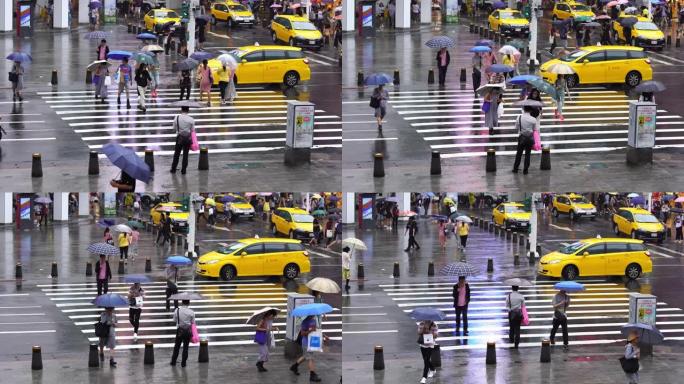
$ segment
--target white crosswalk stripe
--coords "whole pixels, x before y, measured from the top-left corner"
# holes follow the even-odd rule
[[[471,300],[468,307],[468,335],[455,334],[455,315],[453,306],[452,287],[453,283],[441,283],[415,284],[407,283],[387,284],[379,286],[395,303],[401,310],[407,314],[417,307],[436,307],[448,314],[446,320],[436,322],[440,330],[440,336],[436,339],[442,350],[453,350],[486,348],[486,341],[497,341],[497,347],[514,347],[508,341],[508,324],[505,300],[510,288],[499,282],[482,282],[474,281],[470,283],[471,293]],[[624,339],[620,332],[620,327],[629,321],[629,291],[622,285],[589,280],[582,283],[588,288],[585,292],[571,293],[571,302],[568,313],[569,346],[587,344],[610,344]],[[549,337],[553,315],[551,300],[557,291],[553,289],[553,282],[540,282],[531,287],[520,287],[519,291],[525,298],[530,321],[529,325],[521,327],[521,347],[539,347],[541,340]],[[684,340],[684,310],[659,301],[657,305],[656,325],[668,339]],[[560,328],[555,341],[562,343],[562,333]]]
[[[281,313],[273,323],[280,330],[274,334],[277,342],[282,342],[285,336],[287,296],[287,292],[282,286],[257,280],[243,280],[233,283],[189,282],[178,282],[179,292],[192,291],[202,294],[207,299],[192,301],[190,307],[195,311],[197,327],[201,338],[207,338],[211,345],[253,345],[254,326],[244,323],[254,311],[267,306],[281,308]],[[117,349],[143,349],[145,341],[153,341],[156,347],[172,348],[175,335],[175,328],[172,311],[167,311],[165,304],[165,281],[142,284],[145,294],[138,335],[138,341],[134,341],[133,328],[128,319],[128,307],[115,308],[118,320],[116,331]],[[96,286],[92,283],[84,283],[72,284],[38,285],[43,292],[92,343],[99,339],[94,335],[94,324],[98,319],[102,310],[89,303],[96,295]],[[335,340],[341,339],[342,315],[338,308],[333,313],[327,314],[322,323],[322,331]],[[129,284],[121,283],[111,283],[109,293],[127,295]]]
[[[472,90],[423,90],[390,92],[389,106],[421,135],[433,150],[440,150],[442,158],[460,158],[485,156],[489,148],[495,148],[498,155],[514,155],[517,144],[515,121],[520,109],[511,105],[518,100],[519,90],[508,88],[504,94],[504,114],[499,120],[499,126],[492,135],[484,124],[484,115],[481,109],[482,99],[475,99]],[[542,95],[545,105],[540,128],[542,144],[550,146],[555,153],[609,152],[626,147],[629,118],[629,98],[623,93],[599,87],[572,89],[564,107],[564,121],[554,118],[553,111],[555,107],[550,97]],[[658,108],[656,143],[656,148],[684,146],[684,117]],[[366,101],[347,101],[342,104],[368,103]]]
[[[103,104],[95,100],[93,92],[88,90],[72,91],[38,92],[39,96],[54,110],[57,115],[77,133],[90,149],[96,150],[113,140],[142,154],[145,149],[154,149],[156,155],[172,155],[175,144],[175,134],[172,126],[173,118],[178,112],[178,108],[171,105],[178,98],[178,91],[173,89],[160,89],[156,100],[147,95],[147,113],[137,110],[138,96],[131,91],[131,109],[126,109],[125,99],[119,107],[116,103],[116,92],[110,89],[108,103]],[[238,97],[232,105],[220,105],[218,92],[212,92],[212,106],[192,109],[190,115],[195,119],[198,139],[201,146],[209,148],[211,153],[253,153],[284,149],[286,139],[287,99],[282,93],[258,87],[238,88]],[[313,144],[313,149],[328,148],[342,148],[342,123],[340,117],[316,108]],[[200,96],[196,88],[192,93],[194,100]],[[194,155],[200,152],[189,152]]]

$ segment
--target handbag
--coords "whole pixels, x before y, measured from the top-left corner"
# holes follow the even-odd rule
[[[380,99],[376,97],[371,97],[370,100],[369,106],[372,108],[379,108],[380,106]]]
[[[94,322],[95,334],[96,336],[101,338],[105,338],[109,336],[110,329],[109,325],[106,324],[99,321],[95,323]]]
[[[491,102],[489,101],[484,101],[481,108],[482,112],[486,113],[489,112],[489,111],[491,107]]]
[[[328,238],[332,238],[333,236],[333,231],[332,229],[328,229],[327,231],[326,229],[326,237]]]
[[[200,340],[198,331],[197,327],[195,323],[192,323],[191,326],[191,343],[199,343]]]
[[[191,144],[190,149],[193,151],[197,151],[200,149],[195,130],[192,130],[191,133]]]
[[[504,108],[503,103],[499,103],[497,109],[497,117],[500,118],[503,116],[504,112]]]
[[[426,345],[430,345],[434,344],[434,335],[431,333],[427,333],[429,334],[422,334],[423,342],[422,344]]]
[[[313,331],[308,334],[308,339],[307,352],[323,352],[322,344],[323,340],[322,331]]]
[[[12,82],[16,82],[18,81],[18,77],[17,73],[13,72],[9,72],[9,81]]]
[[[521,306],[522,318],[521,324],[526,326],[529,325],[530,322],[528,313],[525,305],[524,304]]]
[[[270,346],[271,348],[275,348],[276,347],[276,343],[275,338],[274,338],[272,333],[271,332],[270,342]]]
[[[104,85],[107,86],[111,86],[112,84],[112,80],[111,76],[107,75],[104,79]]]
[[[534,144],[532,149],[536,151],[538,151],[542,149],[541,145],[541,141],[540,134],[538,130],[534,130],[533,133]]]
[[[634,373],[638,372],[639,368],[639,363],[638,359],[634,358],[632,358],[628,359],[623,356],[619,358],[622,368],[625,373]]]
[[[256,331],[254,337],[254,342],[260,345],[263,345],[267,343],[267,335],[266,331]]]

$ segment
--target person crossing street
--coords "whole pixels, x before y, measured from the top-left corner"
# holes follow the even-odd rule
[[[95,264],[97,291],[98,296],[108,293],[108,283],[112,276],[110,265],[104,254],[99,254],[99,260]]]
[[[405,236],[407,233],[409,237],[408,240],[408,247],[403,250],[407,252],[415,247],[417,250],[421,249],[419,245],[415,238],[415,237],[418,232],[418,226],[414,216],[411,216],[408,223],[407,223],[405,231]]]
[[[507,296],[506,303],[506,307],[508,311],[509,327],[509,335],[508,337],[509,343],[514,343],[514,348],[517,349],[520,341],[520,330],[523,318],[522,309],[525,302],[523,295],[518,292],[518,286],[512,286],[512,292]]]
[[[460,276],[457,283],[453,287],[452,296],[454,300],[455,316],[455,333],[459,335],[461,320],[463,321],[463,335],[468,335],[468,328],[467,311],[471,296],[470,286],[466,281],[465,276]]]
[[[560,325],[562,327],[562,331],[564,347],[564,351],[568,351],[568,334],[567,313],[567,309],[570,303],[570,298],[564,290],[560,290],[554,297],[552,302],[554,310],[552,328],[550,336],[550,344],[555,345],[555,335]]]
[[[195,312],[189,308],[190,300],[182,300],[182,305],[174,311],[173,320],[176,325],[176,333],[173,351],[170,365],[175,366],[177,361],[181,344],[183,345],[183,348],[181,360],[181,367],[185,367],[187,363],[189,342],[192,336],[191,328],[195,321]]]

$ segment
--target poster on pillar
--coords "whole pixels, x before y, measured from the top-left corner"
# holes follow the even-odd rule
[[[104,0],[104,19],[105,23],[116,23],[116,0]]]
[[[459,6],[458,0],[445,0],[446,2],[445,7],[446,5],[446,22],[449,23],[454,23],[458,22],[458,18]]]

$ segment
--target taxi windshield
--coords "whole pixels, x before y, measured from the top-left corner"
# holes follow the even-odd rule
[[[217,251],[218,253],[225,254],[230,254],[241,248],[245,246],[245,244],[240,242],[235,242],[224,247],[220,247]]]
[[[577,50],[565,56],[559,58],[560,60],[565,62],[569,62],[573,61],[586,54],[588,52],[581,50]]]
[[[635,29],[640,30],[652,31],[656,31],[660,29],[652,22],[637,22],[635,25]]]
[[[508,213],[526,213],[522,207],[516,206],[506,206],[505,208],[505,212]]]
[[[574,203],[582,204],[586,204],[590,202],[586,199],[587,198],[580,196],[576,196],[578,197],[571,197],[570,200]]]
[[[247,9],[245,6],[241,5],[229,5],[228,8],[232,11],[240,12],[244,12],[248,10]]]
[[[590,7],[580,4],[578,5],[573,5],[571,6],[572,10],[580,12],[586,12],[591,11]]]
[[[158,18],[177,18],[179,17],[178,14],[173,11],[156,11],[155,13],[155,17]]]
[[[658,223],[658,219],[654,216],[650,214],[634,214],[634,218],[636,222],[645,223]]]
[[[508,11],[506,12],[500,12],[500,18],[503,19],[519,19],[523,18],[519,11]]]
[[[240,196],[232,196],[233,198],[233,203],[247,203],[247,200]]]
[[[309,22],[299,21],[294,21],[293,24],[293,29],[296,30],[300,30],[311,31],[316,30],[316,28],[313,24]]]
[[[239,62],[241,57],[247,52],[235,49],[228,52],[228,54],[230,54],[232,56]]]
[[[586,245],[585,243],[581,242],[576,242],[569,245],[560,248],[558,252],[565,254],[572,254]]]
[[[313,217],[313,216],[306,214],[294,214],[292,215],[294,223],[295,222],[302,223],[312,223],[314,218]]]

